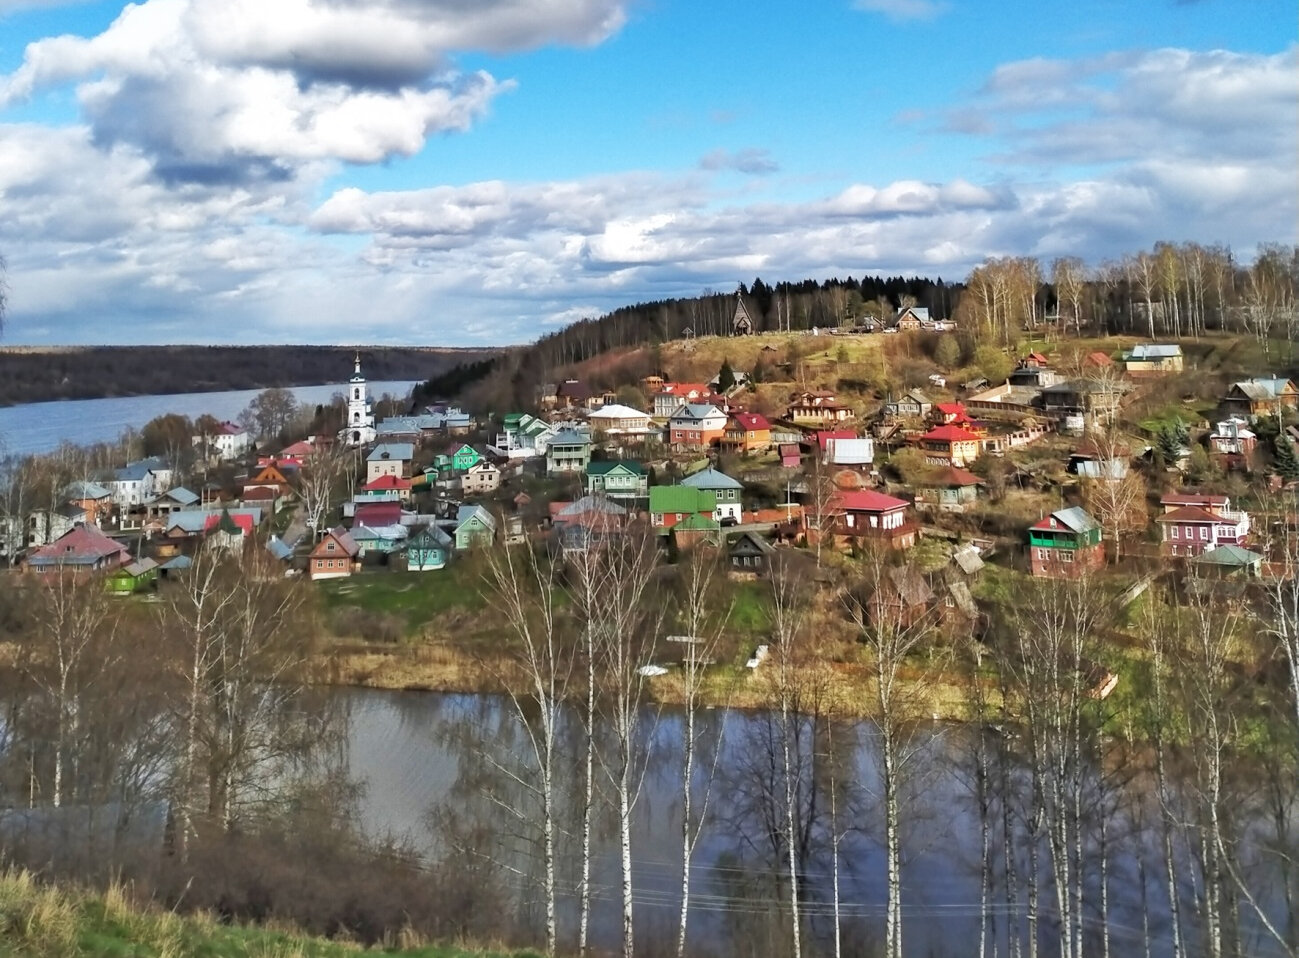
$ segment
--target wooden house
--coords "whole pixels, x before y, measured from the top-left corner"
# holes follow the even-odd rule
[[[721,440],[722,449],[747,455],[766,451],[772,444],[770,424],[764,416],[758,414],[745,412],[735,412],[727,422]]]
[[[636,500],[648,498],[648,475],[642,463],[628,460],[592,461],[586,468],[586,491],[588,495],[603,495],[616,500]]]
[[[805,514],[809,539],[820,536],[832,539],[837,536],[851,541],[874,542],[895,549],[906,549],[915,544],[919,528],[909,514],[911,503],[873,490],[840,490],[828,499],[819,517],[810,508]]]
[[[897,400],[891,400],[885,404],[885,415],[895,418],[923,418],[929,415],[933,407],[932,401],[919,390],[914,389],[909,391]]]
[[[453,547],[453,539],[449,534],[431,524],[409,538],[406,545],[406,570],[420,572],[441,570],[450,560]]]
[[[834,392],[819,390],[799,393],[792,400],[787,410],[787,417],[798,425],[833,426],[853,418],[854,414],[850,408],[839,403]]]
[[[1137,344],[1122,355],[1125,371],[1134,377],[1149,376],[1156,376],[1183,371],[1183,353],[1179,344]]]
[[[755,323],[742,294],[737,294],[737,301],[732,320],[732,335],[751,335],[755,330]]]
[[[119,567],[110,573],[105,580],[105,587],[108,592],[117,595],[129,595],[155,588],[159,573],[158,563],[153,558],[144,558]]]
[[[1061,578],[1078,578],[1087,572],[1102,568],[1105,562],[1101,525],[1080,507],[1069,507],[1052,513],[1029,528],[1030,565],[1033,576]]]
[[[743,485],[737,480],[713,468],[709,467],[694,473],[682,480],[681,485],[701,490],[711,491],[715,495],[716,505],[711,517],[719,522],[727,520],[737,523],[742,519],[742,501]]]
[[[651,524],[660,531],[665,531],[693,516],[702,516],[711,519],[717,507],[716,495],[712,491],[680,485],[676,486],[654,486],[649,489],[649,508]]]
[[[729,537],[727,544],[727,556],[728,570],[732,573],[762,576],[768,573],[775,548],[769,541],[756,532],[745,530]]]
[[[457,511],[456,518],[457,524],[454,531],[455,548],[459,551],[466,551],[476,548],[492,546],[496,535],[496,520],[486,509],[478,505],[461,505]]]
[[[391,475],[407,479],[411,477],[411,468],[414,457],[414,446],[410,443],[380,443],[366,456],[366,481],[371,482],[385,475]]]
[[[326,532],[310,553],[308,561],[309,577],[314,580],[349,576],[359,569],[359,561],[360,549],[347,530],[340,526]]]
[[[1222,405],[1230,412],[1249,417],[1275,416],[1284,410],[1293,410],[1299,407],[1299,389],[1291,379],[1275,377],[1263,377],[1232,383]]]
[[[978,497],[978,489],[983,480],[961,468],[948,466],[938,470],[916,484],[916,505],[948,512],[960,513],[976,502]]]
[[[683,405],[672,414],[669,420],[669,441],[674,447],[704,449],[719,443],[724,433],[727,422],[727,415],[715,405],[690,403]]]
[[[131,561],[130,553],[122,543],[108,537],[93,525],[78,523],[53,541],[29,552],[24,563],[26,570],[40,574],[68,572],[85,573],[112,570]]]

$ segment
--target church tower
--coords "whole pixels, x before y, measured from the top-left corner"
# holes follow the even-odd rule
[[[358,351],[355,361],[354,373],[349,382],[347,392],[347,403],[346,424],[339,437],[348,445],[359,446],[374,442],[376,436],[375,423],[365,377],[362,373]]]

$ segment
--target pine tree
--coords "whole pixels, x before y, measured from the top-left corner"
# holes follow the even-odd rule
[[[736,383],[734,372],[727,358],[724,358],[721,368],[718,375],[718,388],[720,392],[725,393],[734,387]]]
[[[1283,432],[1274,441],[1274,458],[1273,463],[1277,473],[1286,481],[1299,480],[1299,457],[1296,453],[1294,445]]]

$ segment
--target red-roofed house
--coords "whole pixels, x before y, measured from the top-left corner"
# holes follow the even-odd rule
[[[721,439],[722,448],[731,451],[749,454],[766,451],[771,445],[770,425],[767,419],[759,414],[744,412],[735,412],[728,420]]]
[[[312,551],[309,558],[309,575],[311,579],[320,579],[350,576],[359,565],[359,547],[348,532],[340,526],[326,533]]]
[[[975,461],[982,452],[983,442],[982,431],[963,426],[953,425],[940,425],[919,437],[918,444],[930,464],[951,466],[961,468]]]
[[[931,418],[936,424],[969,425],[974,426],[974,422],[968,414],[963,404],[958,402],[950,403],[935,403],[931,411]]]
[[[1165,513],[1171,512],[1177,509],[1190,506],[1218,512],[1230,510],[1230,497],[1224,494],[1210,494],[1179,492],[1169,492],[1161,496],[1160,503]]]
[[[380,528],[401,525],[402,511],[401,504],[397,502],[378,502],[357,505],[353,525],[363,525],[373,528]]]
[[[780,443],[778,449],[781,465],[784,468],[797,469],[801,466],[802,451],[799,443]]]
[[[719,399],[705,383],[695,383],[666,382],[653,398],[653,414],[655,418],[668,419],[681,405],[693,403],[702,404],[706,403],[710,404]]]
[[[1201,505],[1184,505],[1167,510],[1156,518],[1161,530],[1161,553],[1170,556],[1195,556],[1221,545],[1242,546],[1249,535],[1249,515],[1243,512],[1218,511]]]
[[[1099,351],[1093,351],[1084,358],[1082,364],[1085,367],[1096,369],[1104,369],[1114,366],[1114,360],[1106,353]]]
[[[891,548],[904,549],[914,545],[917,535],[917,524],[907,515],[911,503],[873,490],[837,491],[827,502],[820,523],[813,514],[807,528],[810,539],[820,534],[876,541]]]
[[[280,468],[286,465],[301,467],[318,449],[327,447],[328,442],[322,437],[315,440],[301,440],[290,445],[277,453],[258,456],[258,466],[274,465]]]
[[[29,553],[26,559],[26,569],[39,574],[67,571],[78,572],[92,572],[114,569],[132,560],[129,551],[120,543],[108,537],[95,526],[79,523],[52,542]]]

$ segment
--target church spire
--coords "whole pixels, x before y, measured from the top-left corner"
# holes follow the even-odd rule
[[[355,359],[354,372],[358,377],[361,373],[360,363],[359,350],[355,353]]]

